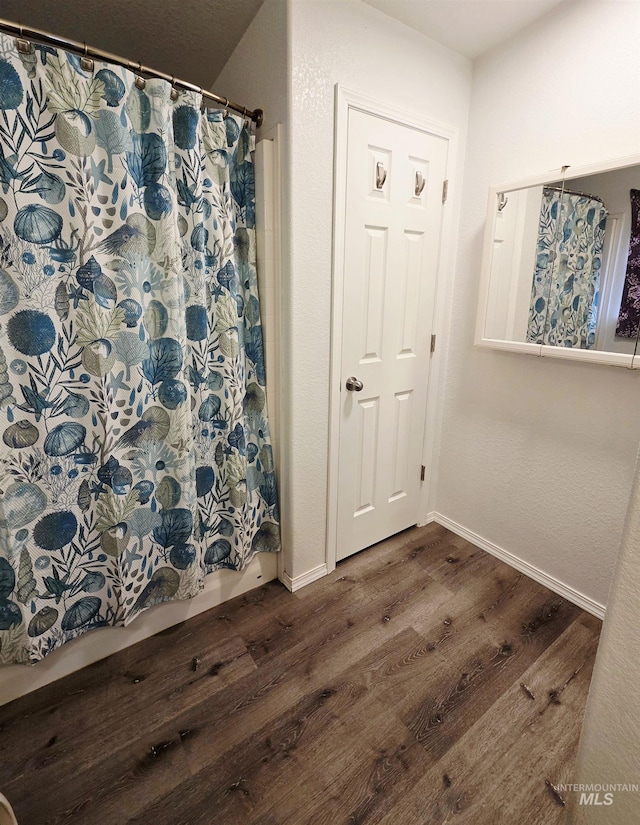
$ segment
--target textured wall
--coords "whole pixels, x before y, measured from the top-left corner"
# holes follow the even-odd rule
[[[614,1],[605,3],[568,3],[475,64],[451,335],[437,503],[439,512],[601,603],[605,603],[622,530],[640,432],[640,372],[479,349],[472,347],[488,186],[571,164],[577,165],[638,152],[640,146],[640,71],[637,58],[640,5]]]
[[[265,117],[260,134],[268,133],[276,123],[288,124],[288,61],[287,0],[266,0],[256,15],[213,84],[212,89],[224,89],[224,94],[250,108],[263,108]]]
[[[591,685],[577,762],[575,783],[639,784],[640,712],[640,693],[637,686],[640,679],[640,661],[636,653],[640,648],[640,553],[640,464],[638,464],[617,570],[615,575]],[[576,796],[571,796],[574,807],[568,821],[573,825],[637,825],[640,806],[640,793],[614,793],[613,807],[598,807],[576,806]]]
[[[460,129],[463,147],[469,100],[470,62],[360,2],[311,2],[291,0],[291,46],[290,209],[291,275],[284,299],[284,418],[288,442],[283,492],[286,536],[293,553],[291,575],[296,577],[325,562],[330,335],[333,180],[334,88],[336,83]]]

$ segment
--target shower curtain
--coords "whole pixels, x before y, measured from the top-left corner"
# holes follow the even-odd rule
[[[0,662],[35,662],[64,643],[95,627],[130,623],[141,611],[166,600],[193,598],[202,588],[205,575],[220,568],[243,569],[255,552],[279,549],[278,504],[265,398],[265,373],[255,265],[255,221],[252,134],[241,117],[201,108],[201,96],[191,92],[174,93],[164,80],[143,80],[117,66],[97,62],[87,69],[73,54],[43,46],[19,55],[11,37],[0,37],[0,618]]]
[[[533,278],[527,337],[527,342],[550,345],[587,349],[594,347],[597,323],[602,255],[607,212],[603,204],[594,198],[545,188],[543,192],[538,234],[536,266]]]
[[[630,189],[631,209],[631,223],[630,238],[626,272],[616,332],[616,336],[630,338],[636,338],[640,329],[640,190]]]

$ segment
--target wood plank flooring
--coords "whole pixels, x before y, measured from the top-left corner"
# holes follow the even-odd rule
[[[0,788],[14,807],[20,825],[124,825],[452,825],[561,825],[565,812],[546,784],[573,782],[573,764],[600,628],[596,619],[438,525],[407,531],[341,563],[333,574],[292,595],[274,581],[0,708]]]

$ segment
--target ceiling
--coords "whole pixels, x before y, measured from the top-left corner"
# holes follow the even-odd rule
[[[442,44],[472,59],[477,58],[542,16],[565,0],[363,0],[368,4]]]
[[[94,46],[167,73],[205,88],[210,88],[264,0],[125,0],[31,0],[0,0],[0,17]]]
[[[0,17],[95,46],[207,88],[211,87],[264,0],[120,0],[29,0],[27,12],[24,0],[0,0]],[[526,26],[564,0],[363,0],[368,4],[450,48],[474,59]],[[293,2],[322,2],[322,0],[293,0]]]

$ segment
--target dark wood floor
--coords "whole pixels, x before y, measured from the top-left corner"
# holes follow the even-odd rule
[[[333,574],[292,595],[274,581],[0,709],[0,788],[13,804],[20,825],[48,825],[71,822],[95,825],[321,825],[431,825],[461,823],[480,825],[553,825],[563,823],[564,809],[547,783],[569,782],[600,628],[599,621],[440,526],[411,530],[341,563]]]

